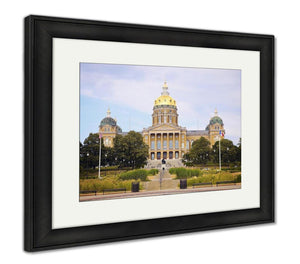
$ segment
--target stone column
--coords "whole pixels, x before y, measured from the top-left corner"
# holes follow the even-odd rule
[[[179,157],[180,159],[182,154],[181,151],[182,153],[181,145],[182,139],[182,135],[183,134],[179,133]]]
[[[160,133],[161,139],[161,160],[163,157],[163,150],[164,152],[163,147],[163,133]]]
[[[167,133],[167,140],[166,138],[167,142],[167,151],[166,149],[167,153],[167,160],[169,157],[169,133]]]
[[[155,132],[154,137],[154,151],[153,149],[154,153],[154,159],[157,159],[157,154],[156,150],[157,138],[156,139],[157,135]]]
[[[176,150],[175,145],[175,138],[176,134],[174,131],[173,136],[173,159],[175,159],[175,154]]]

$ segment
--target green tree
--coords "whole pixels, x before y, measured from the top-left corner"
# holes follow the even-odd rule
[[[187,162],[190,162],[194,164],[205,164],[209,161],[211,152],[210,143],[206,138],[202,137],[199,139],[194,141],[191,149],[189,153],[187,153],[184,157]]]
[[[236,161],[241,162],[241,138],[240,138],[236,148],[236,159],[235,157]]]
[[[99,134],[97,133],[90,133],[88,137],[84,140],[83,145],[80,141],[80,163],[81,167],[86,168],[91,168],[95,169],[97,165],[98,167],[99,161]],[[112,163],[113,152],[111,148],[107,147],[104,146],[103,141],[102,139],[101,141],[101,166],[103,166],[108,165],[111,161]]]
[[[148,147],[143,141],[142,134],[132,131],[130,131],[126,136],[117,135],[114,140],[114,150],[115,158],[119,165],[125,167],[131,167],[132,169],[139,168],[146,164],[147,159],[148,155]]]
[[[232,141],[227,139],[221,139],[221,162],[224,163],[228,163],[237,161],[237,152],[238,147],[234,145]],[[219,162],[219,141],[216,141],[212,148],[212,157],[214,162]]]

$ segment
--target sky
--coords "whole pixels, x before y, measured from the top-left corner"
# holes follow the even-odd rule
[[[110,108],[111,116],[116,119],[123,132],[132,130],[139,131],[152,125],[152,116],[154,101],[161,95],[163,83],[167,82],[169,95],[176,100],[179,125],[190,130],[198,129],[204,130],[209,122],[210,118],[214,116],[215,108],[224,122],[225,138],[232,140],[234,144],[237,144],[241,135],[241,71],[233,69],[217,69],[153,66],[86,63],[80,63],[80,137],[81,143],[91,132],[96,133],[101,121],[106,115],[107,109]]]

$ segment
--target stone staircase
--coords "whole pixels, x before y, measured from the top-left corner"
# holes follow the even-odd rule
[[[184,167],[184,164],[183,164],[181,159],[167,159],[166,162],[166,168],[168,169],[174,167]],[[158,169],[160,170],[162,166],[161,160],[148,160],[147,165],[144,167],[148,169],[154,169],[152,168]]]

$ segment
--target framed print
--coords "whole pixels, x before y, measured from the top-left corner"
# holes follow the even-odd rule
[[[274,222],[274,36],[264,35],[142,25],[34,16],[25,18],[25,233],[25,251],[34,251],[174,234],[222,228]]]

